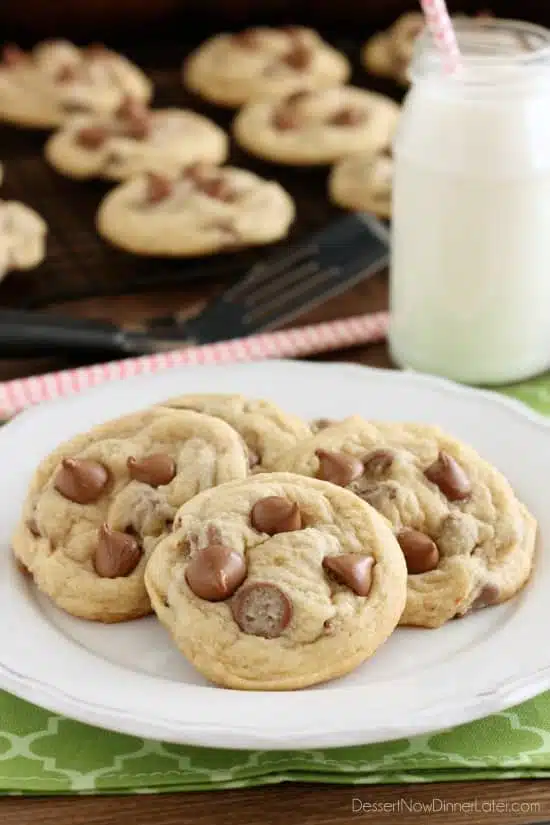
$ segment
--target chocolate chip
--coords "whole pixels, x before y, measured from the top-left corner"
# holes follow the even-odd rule
[[[61,107],[64,112],[71,114],[77,114],[88,113],[89,109],[86,103],[77,101],[68,100],[61,103]]]
[[[325,418],[321,418],[311,421],[310,425],[311,429],[317,432],[338,423],[334,420]]]
[[[359,596],[364,597],[368,596],[372,583],[372,569],[374,565],[374,558],[369,555],[362,555],[351,553],[334,556],[328,556],[323,559],[323,568],[329,572],[334,578],[338,582],[348,587]]]
[[[233,42],[238,46],[247,49],[255,49],[260,45],[261,39],[261,34],[256,28],[249,28],[233,35]]]
[[[291,620],[292,614],[292,605],[289,599],[279,587],[270,583],[251,583],[242,587],[235,595],[231,604],[232,615],[239,628],[245,633],[270,639],[280,636]]]
[[[156,453],[143,457],[140,461],[131,456],[127,462],[127,467],[131,478],[154,487],[162,486],[170,483],[176,475],[176,464],[172,457],[164,453]]]
[[[61,66],[56,74],[55,78],[56,82],[61,83],[68,83],[74,80],[76,76],[76,71],[74,66],[69,65]]]
[[[19,571],[27,578],[32,578],[32,574],[28,567],[19,559],[16,559],[16,565]]]
[[[249,447],[247,448],[248,454],[248,460],[249,468],[252,469],[258,465],[259,465],[261,460],[259,455]]]
[[[390,468],[394,460],[394,455],[391,451],[383,449],[378,449],[367,455],[363,460],[365,474],[371,477],[381,478]]]
[[[330,636],[334,635],[335,631],[335,627],[333,621],[329,619],[326,619],[323,624],[323,628],[325,635]]]
[[[186,167],[183,171],[183,177],[188,179],[196,183],[201,183],[208,178],[208,175],[212,167],[204,162],[196,162]]]
[[[195,554],[187,567],[185,575],[188,586],[197,597],[212,602],[222,601],[232,596],[245,579],[247,571],[246,563],[242,555],[220,543],[213,543],[202,549]]]
[[[428,572],[435,569],[439,562],[439,552],[436,544],[430,537],[419,531],[409,528],[403,528],[397,535],[398,542],[403,552],[409,574],[420,574]]]
[[[293,25],[290,24],[280,27],[280,31],[284,32],[287,35],[294,40],[302,40],[308,34],[308,30],[305,26]]]
[[[471,609],[474,610],[481,609],[495,604],[500,596],[500,591],[495,585],[485,585],[471,605]]]
[[[251,525],[260,532],[274,535],[278,533],[294,531],[302,529],[302,518],[298,505],[285,497],[275,496],[271,496],[258,500],[254,505],[251,512]]]
[[[126,577],[137,567],[142,555],[140,547],[136,538],[126,533],[113,530],[105,523],[99,530],[99,539],[95,554],[94,563],[95,569],[98,575],[103,578],[111,578]]]
[[[168,179],[160,175],[153,173],[149,173],[147,177],[147,184],[146,199],[148,203],[153,204],[159,203],[169,197],[173,190],[172,182]]]
[[[14,67],[28,60],[28,56],[20,47],[15,44],[6,44],[2,51],[2,64],[7,67]]]
[[[364,122],[366,118],[366,113],[360,109],[349,106],[343,108],[331,116],[328,121],[329,125],[344,126],[355,126]]]
[[[103,492],[109,481],[109,473],[106,467],[98,462],[92,460],[69,458],[64,458],[62,462],[54,483],[55,489],[65,498],[78,504],[85,505],[97,501]]]
[[[200,191],[217,200],[225,202],[230,202],[234,200],[236,195],[235,191],[227,179],[220,177],[216,177],[209,180],[202,180],[198,185]]]
[[[312,58],[312,52],[309,47],[301,43],[297,42],[281,59],[285,64],[291,68],[298,70],[305,70],[310,65]]]
[[[362,462],[356,457],[339,452],[334,452],[322,449],[320,449],[315,452],[319,460],[319,467],[316,478],[344,487],[361,476],[364,470]]]
[[[134,98],[127,96],[118,109],[116,114],[117,118],[123,122],[122,135],[139,140],[147,138],[150,132],[151,123],[150,118],[145,105],[140,101]]]
[[[146,106],[143,102],[129,95],[127,95],[122,101],[116,112],[116,117],[125,120],[143,116],[143,115],[147,114]]]
[[[108,131],[104,128],[100,127],[85,127],[77,132],[76,137],[76,142],[81,146],[87,149],[95,150],[100,148],[106,141],[109,135]]]
[[[287,131],[295,129],[300,126],[300,119],[297,113],[286,108],[280,108],[274,112],[272,122],[274,128],[280,131]]]
[[[89,58],[94,59],[102,58],[109,54],[109,50],[104,44],[100,43],[93,43],[85,48],[85,52]]]
[[[151,129],[150,119],[145,115],[140,116],[142,117],[135,117],[129,120],[125,125],[123,131],[123,136],[135,139],[136,140],[144,140],[149,136]]]
[[[39,529],[35,517],[28,519],[26,523],[27,528],[33,536],[38,537],[42,537]]]
[[[440,451],[438,458],[432,465],[425,470],[425,474],[426,478],[437,486],[449,501],[463,500],[469,497],[471,490],[471,483],[463,468],[458,464],[454,458],[443,451]]]
[[[310,96],[311,93],[310,90],[302,89],[303,90],[298,90],[292,93],[287,97],[285,99],[285,104],[288,108],[298,104]]]

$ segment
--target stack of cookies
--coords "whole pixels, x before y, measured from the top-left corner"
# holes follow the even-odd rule
[[[183,655],[206,678],[219,686],[252,690],[292,690],[319,684],[350,672],[372,656],[401,624],[437,629],[450,620],[511,599],[528,581],[533,567],[536,523],[504,477],[470,448],[433,426],[368,421],[356,415],[341,421],[304,421],[270,402],[233,395],[187,395],[103,424],[59,446],[36,468],[13,541],[15,557],[37,585],[56,605],[76,617],[106,623],[127,621],[154,613]]]

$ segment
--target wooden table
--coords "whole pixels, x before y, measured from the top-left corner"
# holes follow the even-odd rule
[[[11,798],[0,801],[0,822],[4,825],[158,825],[283,825],[348,825],[354,821],[379,825],[410,822],[422,825],[452,825],[456,823],[505,825],[550,822],[550,786],[547,781],[524,781],[452,783],[415,786],[342,787],[288,784],[264,789],[188,793],[150,796],[49,798],[41,799]],[[221,284],[202,284],[176,292],[93,300],[54,308],[83,317],[109,317],[119,322],[129,322],[171,311],[176,304],[183,308],[199,306],[220,288]],[[379,276],[300,319],[300,323],[316,322],[385,308],[387,299],[386,280]],[[323,356],[324,360],[347,360],[377,366],[390,366],[385,345],[376,345]],[[69,362],[0,362],[0,380],[68,366]]]

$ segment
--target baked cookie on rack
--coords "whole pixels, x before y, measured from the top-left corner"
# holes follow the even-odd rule
[[[533,567],[537,526],[534,518],[517,498],[506,479],[472,449],[435,427],[420,424],[368,422],[354,415],[345,421],[328,426],[280,457],[277,469],[329,481],[354,492],[388,519],[402,548],[409,572],[407,602],[400,624],[435,628],[474,609],[507,601],[520,591],[529,578]]]
[[[6,201],[0,200],[0,281],[12,270],[27,270],[35,268],[44,260],[46,252],[47,224],[35,210],[17,201]]]
[[[366,661],[388,639],[398,622],[406,599],[406,569],[402,553],[387,521],[361,499],[333,484],[289,474],[262,474],[200,494],[177,513],[172,534],[158,544],[146,568],[145,581],[156,614],[186,658],[210,681],[230,688],[250,690],[290,690],[303,688],[342,676]]]
[[[75,114],[90,113],[107,113],[115,111],[128,96],[140,101],[149,101],[152,95],[152,84],[145,74],[125,57],[100,45],[80,48],[65,40],[50,40],[38,44],[28,53],[13,45],[5,46],[0,64],[0,119],[31,128],[55,128]]]
[[[351,72],[349,61],[344,55],[322,40],[316,32],[308,28],[293,26],[280,28],[256,27],[235,34],[223,33],[209,38],[188,57],[183,66],[183,80],[187,88],[204,98],[219,105],[236,108],[254,99],[274,99],[304,88],[312,89],[328,87],[346,83]]]
[[[371,74],[392,79],[402,86],[407,86],[409,82],[409,69],[413,54],[414,46],[424,27],[424,17],[421,13],[409,12],[400,16],[394,24],[386,31],[375,33],[362,48],[362,63]]]
[[[301,440],[310,436],[312,432],[308,424],[298,417],[281,409],[271,401],[260,399],[251,399],[239,394],[199,394],[175,397],[163,402],[162,406],[179,409],[190,409],[220,418],[230,424],[243,438],[249,450],[251,467],[258,471],[271,469],[281,453],[297,445]]]
[[[335,164],[330,173],[328,185],[330,200],[339,207],[353,211],[362,211],[372,213],[383,219],[391,218],[393,163],[391,144],[385,147],[377,151],[363,152],[344,158]]]
[[[204,164],[198,164],[176,173],[139,175],[124,182],[108,193],[100,205],[97,216],[98,233],[112,244],[137,255],[175,257],[203,256],[271,243],[285,237],[294,219],[295,209],[293,200],[277,182],[265,180],[249,171],[233,167],[216,167]]]
[[[393,100],[373,92],[349,86],[329,89],[297,92],[277,101],[253,102],[243,107],[234,120],[233,133],[239,145],[252,154],[272,162],[291,165],[321,165],[330,164],[350,154],[366,150],[375,151],[385,146],[393,135],[401,109]]]
[[[62,174],[75,179],[102,178],[113,180],[122,180],[144,172],[173,168],[177,170],[199,162],[218,164],[226,160],[228,152],[228,138],[223,130],[207,118],[192,111],[177,108],[150,110],[144,103],[128,98],[115,113],[86,115],[69,119],[45,144],[45,155],[50,164]]]
[[[42,461],[33,477],[13,541],[14,554],[30,573],[38,586],[55,604],[74,616],[106,623],[125,621],[151,613],[151,608],[143,580],[146,560],[159,540],[170,532],[172,521],[179,507],[202,490],[234,479],[245,478],[249,473],[247,452],[238,434],[224,421],[191,411],[154,409],[130,415],[94,428],[62,445]]]

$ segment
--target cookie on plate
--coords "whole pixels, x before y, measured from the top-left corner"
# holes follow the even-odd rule
[[[223,421],[190,411],[153,409],[141,412],[101,425],[63,444],[41,462],[33,477],[13,543],[14,554],[32,576],[38,587],[58,606],[74,616],[107,623],[124,621],[151,613],[151,607],[143,582],[146,560],[157,542],[170,531],[178,507],[207,487],[248,476],[248,458],[241,439],[233,429]]]
[[[0,67],[0,119],[22,126],[36,128],[55,128],[75,114],[115,111],[127,96],[142,101],[149,101],[152,95],[152,84],[143,72],[124,57],[100,45],[79,48],[65,40],[50,40],[37,44],[31,52],[24,52],[16,46],[5,46]]]
[[[134,254],[173,257],[203,256],[271,243],[285,237],[295,216],[294,201],[277,182],[263,179],[249,171],[232,167],[217,167],[201,164],[183,169],[180,174],[145,174],[128,179],[108,193],[100,205],[97,216],[97,228],[100,235],[114,245]]]
[[[234,34],[223,33],[210,38],[188,57],[183,68],[183,79],[187,88],[206,99],[223,106],[236,108],[253,99],[274,99],[303,88],[315,89],[338,85],[347,81],[351,72],[349,61],[345,56],[323,41],[315,31],[305,27],[290,26],[282,28],[257,27]]]
[[[322,165],[332,163],[349,154],[367,150],[374,151],[386,145],[393,135],[401,109],[393,100],[373,92],[349,86],[311,92],[301,91],[277,101],[253,102],[243,107],[235,118],[233,126],[234,136],[240,146],[252,154],[273,162],[291,165]]]
[[[12,270],[29,270],[39,265],[44,259],[46,251],[47,225],[40,215],[33,209],[17,201],[0,201],[0,281]]]
[[[362,61],[366,69],[374,75],[391,78],[404,87],[410,83],[408,72],[412,59],[415,44],[424,27],[424,17],[421,13],[409,12],[400,16],[394,24],[387,31],[377,33],[367,41],[362,50]]]
[[[69,119],[60,129],[50,137],[45,146],[45,156],[52,166],[62,174],[75,179],[102,178],[113,180],[122,180],[143,172],[170,169],[178,170],[198,162],[218,164],[226,160],[228,152],[228,139],[224,131],[210,120],[192,111],[174,108],[150,110],[142,103],[129,98],[113,114],[96,114]]]
[[[323,479],[347,488],[372,505],[391,522],[406,559],[409,572],[407,604],[400,623],[435,628],[474,609],[507,601],[520,591],[530,576],[534,562],[536,521],[518,500],[506,479],[472,449],[435,427],[420,424],[369,422],[355,416],[328,427],[281,456],[277,469]]]
[[[329,178],[328,187],[331,200],[339,207],[353,211],[363,211],[372,213],[383,219],[391,218],[392,194],[393,164],[391,145],[389,144],[384,148],[377,151],[359,153],[342,159],[332,168]]]
[[[203,676],[216,684],[239,690],[288,690],[308,687],[346,674],[368,659],[389,637],[399,620],[406,598],[406,569],[401,551],[386,520],[356,496],[332,484],[288,474],[262,474],[241,482],[226,484],[198,496],[177,512],[173,533],[157,546],[146,568],[145,581],[155,611],[181,651]]]
[[[271,469],[281,453],[296,446],[299,441],[312,435],[310,427],[297,416],[286,412],[270,401],[262,399],[251,399],[239,394],[196,394],[167,399],[162,405],[171,408],[190,409],[223,419],[233,427],[243,438],[249,450],[251,468],[266,471]]]

